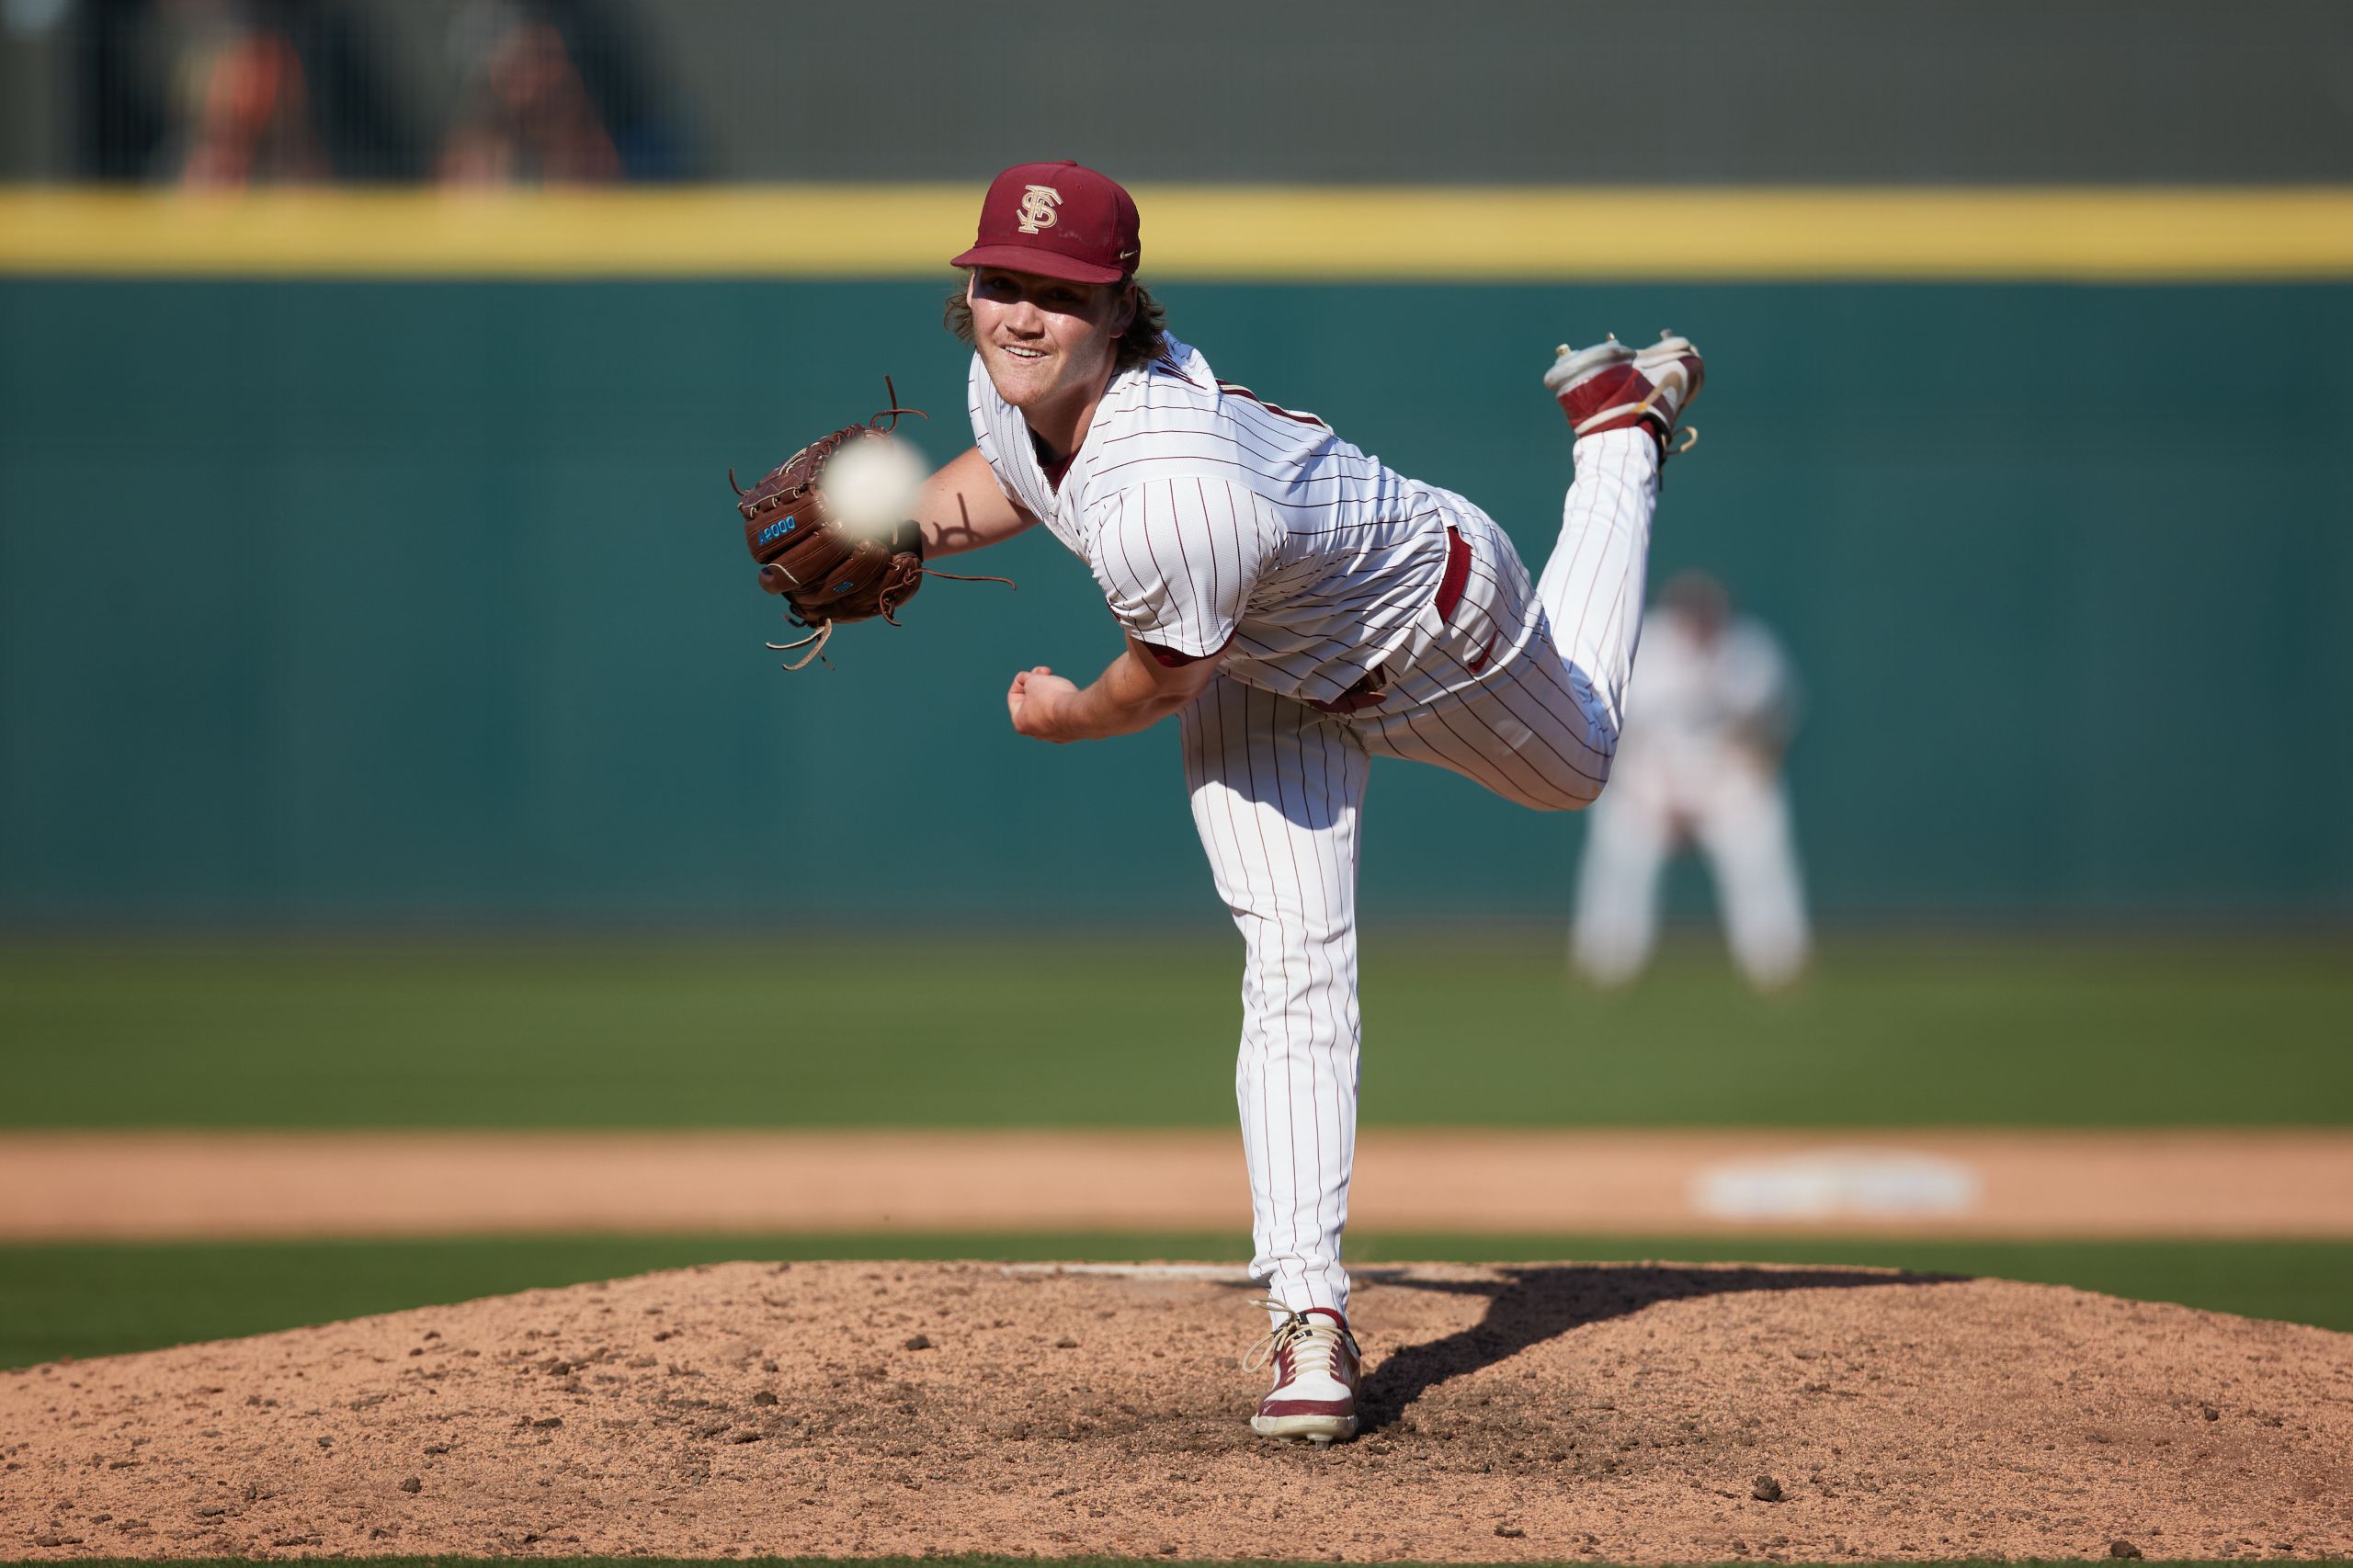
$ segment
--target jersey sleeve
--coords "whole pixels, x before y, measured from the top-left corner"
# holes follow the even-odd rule
[[[1110,609],[1124,630],[1138,642],[1189,658],[1213,655],[1232,639],[1253,591],[1272,564],[1283,535],[1279,521],[1248,487],[1218,479],[1181,477],[1156,479],[1120,491],[1093,508],[1095,542],[1091,562]]]

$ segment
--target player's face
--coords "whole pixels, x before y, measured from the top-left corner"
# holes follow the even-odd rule
[[[1095,395],[1108,379],[1116,358],[1116,343],[1132,313],[1132,296],[1124,286],[1083,284],[993,267],[976,268],[967,285],[976,347],[996,391],[1009,404],[1027,413],[1050,409],[1064,401]]]

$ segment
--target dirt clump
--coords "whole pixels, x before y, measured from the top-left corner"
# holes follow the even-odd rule
[[[945,1552],[1648,1562],[1766,1559],[2324,1555],[2353,1553],[2353,1336],[2038,1286],[1854,1269],[1659,1265],[1404,1266],[1368,1271],[1351,1313],[1368,1356],[1366,1434],[1329,1451],[1266,1444],[1245,1423],[1259,1382],[1233,1359],[1265,1327],[1232,1269],[1060,1273],[980,1264],[738,1264],[433,1308],[240,1340],[0,1373],[0,1558],[387,1554],[805,1556]]]

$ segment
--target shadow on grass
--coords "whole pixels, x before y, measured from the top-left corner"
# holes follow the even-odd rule
[[[1432,1387],[1504,1361],[1519,1351],[1595,1323],[1628,1315],[1658,1302],[1746,1291],[1904,1287],[1954,1282],[1967,1277],[1820,1268],[1699,1267],[1645,1265],[1608,1267],[1549,1266],[1502,1267],[1496,1281],[1467,1281],[1418,1277],[1407,1269],[1366,1271],[1381,1283],[1415,1290],[1493,1297],[1480,1323],[1440,1338],[1405,1346],[1380,1362],[1367,1380],[1359,1403],[1360,1430],[1370,1432],[1389,1426]]]

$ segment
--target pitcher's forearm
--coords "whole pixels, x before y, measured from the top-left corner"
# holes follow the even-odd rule
[[[1016,535],[1031,526],[1036,520],[1016,506],[1001,490],[977,449],[971,449],[926,479],[918,497],[915,516],[923,528],[926,557],[946,556],[982,548]]]
[[[1172,667],[1156,663],[1132,640],[1126,650],[1087,687],[1062,689],[1031,733],[1055,743],[1106,738],[1140,732],[1191,703],[1211,678],[1219,662],[1215,656]]]
[[[1052,720],[1059,737],[1075,740],[1108,738],[1140,732],[1185,707],[1191,695],[1165,690],[1134,672],[1129,657],[1123,654],[1096,682],[1070,695],[1057,710]]]

